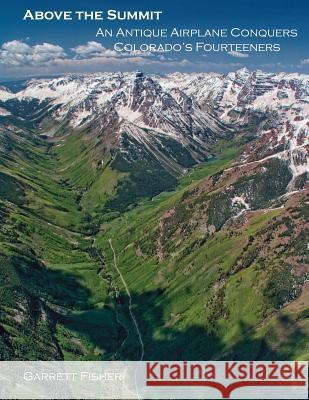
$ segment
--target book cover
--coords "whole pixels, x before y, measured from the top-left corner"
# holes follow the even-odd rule
[[[65,1],[10,0],[1,4],[0,28],[0,398],[170,399],[259,398],[307,398],[308,324],[308,159],[309,101],[308,2],[300,0],[172,1],[113,0]]]

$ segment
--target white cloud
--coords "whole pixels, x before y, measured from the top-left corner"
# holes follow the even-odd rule
[[[131,50],[133,51],[128,52],[124,52],[120,53],[122,57],[123,56],[134,56],[147,57],[154,56],[155,54],[149,51]]]
[[[100,43],[93,41],[88,41],[86,44],[77,46],[77,47],[71,49],[72,52],[76,54],[77,58],[81,58],[106,57],[116,57],[120,56],[120,54],[113,50],[108,49],[106,48]]]
[[[234,57],[241,58],[246,58],[250,56],[246,53],[242,53],[237,51],[231,51],[226,54],[228,54]]]
[[[61,70],[63,69],[75,71],[82,70],[94,71],[98,69],[106,71],[112,71],[116,69],[123,70],[131,70],[150,67],[151,68],[157,68],[159,71],[162,67],[173,68],[189,66],[194,66],[194,63],[185,59],[179,60],[167,61],[156,58],[142,57],[143,56],[103,57],[98,57],[80,59],[69,59],[69,58],[57,61],[57,65]]]
[[[62,59],[66,57],[64,50],[61,46],[45,43],[32,46],[27,44],[22,41],[16,40],[12,40],[14,41],[7,42],[2,45],[0,49],[0,64],[11,66],[32,66],[41,65],[55,60]]]
[[[309,63],[309,58],[301,60],[300,64],[303,65],[308,65]]]
[[[90,41],[72,48],[66,53],[61,46],[46,43],[30,45],[23,40],[14,40],[0,45],[0,76],[4,77],[9,76],[48,75],[65,73],[70,72],[75,73],[105,71],[128,71],[138,69],[142,69],[146,72],[155,72],[162,71],[171,72],[177,70],[181,71],[202,72],[215,70],[224,72],[228,72],[237,67],[241,67],[240,63],[219,63],[207,61],[196,61],[172,57],[167,53],[163,54],[159,53],[136,51],[119,53],[111,49],[105,48],[102,44],[95,41]]]
[[[128,52],[121,52],[114,50],[109,49],[104,47],[101,43],[94,41],[89,41],[85,44],[81,45],[70,49],[75,54],[77,59],[88,59],[100,57],[134,57],[138,56],[143,57],[149,57],[154,55],[151,52],[147,51],[144,52],[139,50],[135,50]]]

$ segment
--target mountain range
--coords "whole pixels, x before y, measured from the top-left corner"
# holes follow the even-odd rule
[[[226,74],[208,73],[193,74],[145,75],[141,72],[68,75],[0,84],[0,294],[0,359],[44,359],[87,360],[116,359],[308,359],[308,244],[307,161],[309,121],[309,75],[242,70]]]

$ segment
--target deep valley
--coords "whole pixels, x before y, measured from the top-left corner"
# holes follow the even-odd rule
[[[281,76],[241,70],[230,74],[174,74],[164,77],[149,77],[142,74],[95,74],[29,81],[13,90],[8,84],[0,90],[0,357],[4,360],[177,360],[240,359],[270,360],[308,359],[308,215],[307,190],[308,76]]]

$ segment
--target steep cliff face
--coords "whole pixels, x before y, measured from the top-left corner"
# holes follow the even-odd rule
[[[287,161],[295,178],[302,175],[308,167],[307,160],[308,131],[309,125],[309,105],[308,101],[309,91],[308,79],[307,75],[291,74],[272,74],[259,71],[251,72],[246,69],[242,69],[234,73],[230,73],[222,76],[217,74],[209,75],[200,74],[196,76],[190,75],[174,74],[167,78],[164,84],[170,87],[176,86],[197,100],[202,107],[210,105],[216,110],[217,117],[223,122],[241,127],[256,123],[250,130],[255,139],[246,149],[243,155],[244,162],[259,160],[272,156],[279,157]],[[295,184],[293,179],[290,188]]]
[[[259,71],[250,72],[246,68],[225,75],[213,74],[172,74],[162,78],[157,76],[145,76],[141,73],[133,74],[97,74],[68,76],[47,80],[32,80],[26,83],[24,88],[15,94],[4,87],[0,88],[1,117],[25,119],[41,127],[42,133],[49,135],[62,135],[65,129],[84,130],[93,134],[101,144],[101,155],[118,152],[119,156],[132,163],[136,157],[130,153],[146,153],[146,157],[155,158],[170,175],[182,174],[188,166],[206,159],[210,156],[209,147],[219,138],[226,136],[229,132],[250,127],[250,134],[256,139],[253,144],[248,146],[243,156],[245,161],[252,161],[276,154],[288,162],[295,178],[304,172],[306,137],[309,122],[308,87],[308,79],[307,75],[291,74],[272,74]]]

